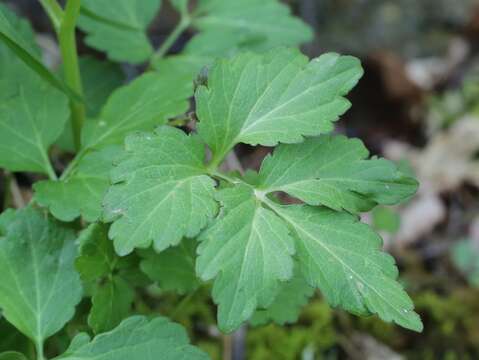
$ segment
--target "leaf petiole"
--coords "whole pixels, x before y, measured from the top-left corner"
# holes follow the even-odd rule
[[[83,89],[80,74],[75,34],[75,29],[80,10],[81,0],[68,0],[65,9],[63,18],[58,35],[64,67],[64,72],[67,85],[83,97]],[[73,135],[76,150],[80,150],[80,142],[81,131],[85,116],[85,105],[81,102],[72,100],[70,103]]]
[[[63,14],[64,16],[63,10],[59,4],[56,0],[39,0],[42,6],[50,19],[57,34],[59,32],[61,24],[63,20]]]
[[[152,57],[150,62],[150,66],[156,60],[160,59],[166,55],[166,54],[186,29],[190,26],[191,22],[191,18],[187,12],[181,14],[181,20],[163,43],[158,50]]]

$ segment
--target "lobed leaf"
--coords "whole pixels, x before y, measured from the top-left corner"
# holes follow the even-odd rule
[[[60,92],[47,83],[18,57],[13,50],[0,41],[0,166],[12,171],[31,171],[49,173],[51,169],[47,149],[55,141],[62,131],[69,116],[68,99]],[[19,18],[5,6],[0,3],[0,30],[5,31],[33,57],[39,58],[40,54],[38,47],[35,43],[34,34],[28,22]]]
[[[219,39],[221,34],[227,32],[240,34],[246,32],[259,39],[256,45],[259,50],[268,49],[279,46],[296,46],[300,44],[311,40],[313,35],[311,29],[303,22],[298,18],[291,16],[289,7],[276,0],[200,0],[195,11],[195,16],[193,20],[193,26],[203,32],[214,33]]]
[[[104,202],[104,216],[106,221],[114,221],[108,234],[114,241],[115,249],[119,255],[126,255],[137,247],[143,248],[153,244],[155,250],[160,251],[179,243],[183,237],[194,237],[216,213],[217,207],[214,197],[215,182],[206,175],[204,146],[196,136],[188,136],[180,130],[165,126],[159,128],[153,133],[138,133],[128,136],[125,141],[125,151],[117,167],[112,170],[112,186],[107,193]]]
[[[357,213],[369,210],[377,204],[395,204],[413,195],[417,188],[417,181],[410,177],[403,175],[394,164],[384,159],[368,159],[369,153],[360,140],[356,139],[352,140],[342,136],[320,136],[322,137],[308,139],[301,144],[281,145],[275,150],[273,156],[268,156],[263,162],[260,172],[259,188],[267,192],[283,191],[311,205],[323,205],[336,210],[344,209],[353,213]]]
[[[216,58],[228,57],[242,50],[259,51],[265,51],[280,46],[297,46],[312,39],[312,30],[298,18],[291,15],[288,7],[276,0],[238,0],[218,1],[199,1],[197,7],[189,16],[192,20],[192,26],[200,31],[187,43],[181,54],[169,56],[165,58],[155,58],[152,63],[154,69],[162,73],[176,72],[180,76],[193,80],[201,69],[212,64]],[[183,14],[185,11],[187,0],[173,1],[173,5]]]
[[[74,259],[76,254],[75,235],[72,230],[52,219],[42,211],[30,207],[17,211],[12,223],[8,225],[5,237],[0,239],[0,271],[2,278],[0,285],[0,306],[6,319],[37,344],[41,344],[45,339],[59,331],[73,315],[76,304],[81,300],[82,290],[80,279],[73,266]]]
[[[33,185],[35,192],[34,199],[41,205],[47,207],[55,217],[63,221],[70,222],[81,215],[85,221],[92,222],[98,220],[102,212],[102,201],[110,183],[109,180],[109,173],[113,166],[113,159],[121,148],[114,146],[107,146],[98,151],[91,152],[81,159],[75,171],[65,179],[60,181],[47,180],[38,182]]]
[[[211,148],[216,159],[221,159],[236,143],[258,144],[272,146],[279,142],[292,143],[303,141],[303,136],[315,136],[332,130],[332,123],[351,106],[343,96],[357,83],[363,72],[358,59],[353,57],[325,54],[308,63],[308,58],[296,50],[283,48],[274,50],[264,55],[257,55],[250,53],[241,54],[231,59],[220,60],[211,69],[208,76],[208,85],[199,87],[196,93],[197,112],[199,120],[198,132]]]
[[[413,310],[414,305],[402,287],[396,280],[398,271],[391,256],[381,251],[382,240],[370,227],[357,221],[355,217],[345,213],[336,212],[325,208],[302,205],[283,206],[273,205],[275,212],[293,229],[296,240],[297,254],[299,265],[309,284],[320,289],[330,305],[339,306],[352,313],[361,315],[376,314],[385,321],[392,321],[406,328],[417,331],[422,331],[422,324],[420,318]]]
[[[165,318],[159,317],[149,321],[143,316],[134,316],[125,320],[117,327],[111,331],[97,336],[91,341],[86,334],[80,334],[75,337],[66,353],[54,359],[59,360],[92,360],[96,359],[109,360],[129,360],[133,359],[156,360],[160,356],[162,360],[206,360],[210,358],[199,349],[189,344],[186,332],[180,325],[172,323]]]
[[[280,282],[290,279],[292,275],[294,245],[287,226],[272,212],[261,205],[254,195],[253,189],[244,185],[239,185],[232,188],[227,188],[218,192],[217,198],[223,204],[222,215],[198,238],[201,242],[198,248],[197,271],[201,278],[206,281],[215,278],[213,297],[218,306],[218,321],[220,329],[226,332],[231,332],[251,316],[257,307],[268,307],[274,299],[280,287]]]
[[[86,43],[92,47],[99,50],[105,51],[110,59],[119,62],[141,63],[148,59],[154,52],[147,35],[147,28],[157,13],[161,6],[161,0],[116,0],[114,5],[108,0],[82,0],[82,10],[79,22],[79,27],[87,33]]]

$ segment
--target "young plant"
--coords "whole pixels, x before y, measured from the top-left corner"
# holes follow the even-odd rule
[[[397,281],[398,272],[392,257],[381,251],[382,239],[357,216],[379,204],[393,205],[413,195],[418,184],[385,159],[371,157],[361,141],[331,134],[336,120],[351,106],[345,97],[363,75],[357,58],[328,53],[310,61],[294,47],[310,39],[311,31],[276,0],[200,0],[193,10],[186,0],[170,0],[180,14],[179,24],[155,53],[145,31],[161,6],[161,0],[121,0],[114,6],[107,0],[68,0],[64,9],[55,0],[41,0],[58,36],[63,63],[61,77],[53,73],[42,64],[30,25],[0,5],[0,166],[12,172],[39,172],[50,178],[33,183],[33,200],[23,209],[4,211],[0,216],[0,308],[5,319],[34,342],[36,359],[45,360],[45,340],[60,332],[65,336],[76,334],[68,348],[47,346],[47,355],[59,355],[58,359],[206,359],[206,353],[188,344],[187,332],[143,304],[144,289],[155,283],[163,290],[187,294],[212,282],[212,298],[218,306],[218,328],[228,334],[246,323],[294,323],[302,307],[318,288],[329,303],[358,315],[373,315],[419,332],[423,327],[409,297]],[[239,143],[275,147],[264,160],[259,171],[248,170],[244,175],[223,171],[222,164]],[[147,71],[126,85],[117,64],[76,56],[75,24],[86,33],[85,43],[106,53],[110,60],[135,64],[150,63]],[[165,56],[181,34],[191,27],[198,31],[179,55]],[[173,126],[182,123],[195,118],[197,131],[186,132]],[[0,354],[0,359],[25,359],[28,354],[9,352]],[[206,70],[194,90],[194,75],[206,66]],[[296,199],[302,204],[287,205],[281,193]],[[187,116],[193,91],[195,115]],[[73,152],[73,158],[67,165],[62,162]],[[76,307],[84,299],[90,299],[85,306]]]

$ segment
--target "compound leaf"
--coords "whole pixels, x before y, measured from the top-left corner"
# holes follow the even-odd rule
[[[397,280],[398,271],[391,256],[381,251],[382,243],[381,239],[369,226],[361,223],[353,216],[324,208],[305,205],[294,205],[288,206],[272,205],[275,211],[294,231],[296,239],[297,257],[301,271],[310,285],[319,288],[331,306],[339,306],[355,314],[365,315],[376,314],[385,321],[392,321],[406,328],[422,332],[422,324],[420,318],[413,310],[413,303]]]
[[[317,138],[311,138],[300,144],[287,145],[283,144],[276,149],[273,156],[269,156],[264,160],[260,172],[260,188],[266,192],[283,191],[311,205],[317,205],[321,204],[336,210],[345,209],[350,212],[356,213],[369,210],[377,204],[395,204],[413,195],[417,188],[417,181],[402,174],[394,164],[384,159],[367,159],[370,154],[359,139],[349,139],[343,136],[321,136]]]
[[[18,210],[12,223],[8,226],[6,236],[0,240],[0,271],[2,278],[0,285],[0,306],[3,310],[5,318],[24,334],[38,344],[42,344],[45,339],[59,331],[73,315],[75,306],[81,300],[82,290],[80,279],[74,268],[73,264],[76,253],[75,236],[74,231],[55,221],[42,211],[30,207]]]
[[[152,130],[158,125],[165,124],[169,118],[184,113],[189,107],[188,100],[192,92],[192,83],[184,81],[176,81],[174,74],[162,74],[148,73],[139,77],[129,84],[115,91],[110,97],[99,115],[99,120],[86,122],[82,137],[82,147],[87,148],[97,148],[106,144],[121,144],[128,133],[139,130]]]
[[[283,48],[274,50],[263,55],[243,53],[230,59],[219,60],[210,70],[208,77],[208,85],[198,87],[196,94],[197,112],[200,122],[198,132],[212,149],[216,159],[220,159],[238,142],[271,146],[279,142],[292,143],[303,141],[303,136],[312,136],[331,131],[333,122],[350,107],[350,103],[343,97],[357,82],[363,72],[358,59],[348,56],[341,56],[332,53],[323,55],[308,63],[308,59],[297,50]]]
[[[199,285],[199,281],[196,276],[195,269],[196,241],[193,239],[183,239],[178,246],[167,249],[161,253],[149,252],[145,254],[145,258],[140,262],[141,270],[152,280],[157,282],[161,289],[166,290],[172,290],[182,294],[195,290]]]
[[[92,302],[92,307],[88,319],[88,323],[95,333],[99,333],[111,330],[121,322],[129,314],[134,297],[134,291],[127,282],[118,276],[113,276],[112,278],[107,280],[96,289],[95,290],[91,300]]]
[[[149,321],[143,316],[134,316],[125,320],[117,327],[111,331],[97,336],[89,342],[87,334],[79,334],[72,341],[70,348],[61,356],[54,359],[59,360],[92,360],[96,359],[109,360],[129,360],[133,359],[154,360],[160,358],[164,360],[206,360],[210,358],[199,349],[189,344],[186,332],[180,325],[172,323],[166,318],[159,317]]]
[[[79,21],[79,27],[87,33],[86,43],[92,47],[99,50],[105,51],[110,59],[120,62],[141,63],[148,59],[153,53],[153,49],[151,45],[146,32],[148,26],[155,16],[161,6],[161,0],[116,0],[113,6],[110,0],[82,0],[82,12]]]
[[[136,247],[148,247],[152,242],[156,251],[161,251],[180,242],[184,236],[194,237],[216,213],[217,207],[214,197],[215,182],[205,174],[206,170],[204,163],[205,155],[205,147],[197,136],[187,136],[183,131],[167,126],[159,127],[154,133],[136,133],[127,137],[125,141],[126,150],[118,164],[112,171],[112,185],[106,195],[104,202],[105,209],[104,216],[107,221],[114,221],[108,234],[114,241],[115,249],[119,255],[126,255]]]
[[[290,279],[292,275],[294,245],[287,226],[272,212],[261,205],[254,195],[253,189],[245,185],[240,185],[219,191],[217,197],[223,206],[222,214],[200,237],[201,243],[198,248],[197,271],[201,278],[206,281],[215,278],[213,293],[214,301],[219,304],[218,315],[219,328],[226,332],[231,332],[252,315],[256,308],[269,306],[274,299],[280,287],[280,282]]]
[[[34,183],[35,199],[40,205],[48,207],[52,214],[57,218],[63,221],[71,221],[81,215],[86,221],[91,222],[96,221],[100,216],[102,212],[102,200],[109,185],[109,173],[113,165],[113,158],[119,152],[119,147],[109,146],[100,150],[89,153],[81,159],[75,171],[65,179],[60,181],[54,181],[50,180]]]
[[[297,321],[301,308],[305,305],[314,292],[314,287],[313,289],[299,272],[300,271],[296,271],[292,279],[282,284],[278,293],[272,304],[265,309],[260,309],[256,311],[250,321],[252,325],[256,326],[266,324],[271,321],[281,325],[289,323],[293,323]]]

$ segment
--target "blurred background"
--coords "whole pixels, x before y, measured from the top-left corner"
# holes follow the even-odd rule
[[[302,49],[310,56],[316,56],[328,50],[361,57],[366,74],[349,97],[354,106],[338,124],[338,131],[362,139],[373,153],[396,161],[419,179],[421,186],[417,196],[409,202],[398,207],[379,207],[364,219],[377,229],[385,238],[385,246],[396,258],[401,271],[401,278],[424,321],[425,331],[420,335],[383,322],[375,318],[358,318],[340,310],[333,310],[317,295],[304,309],[297,324],[282,326],[247,327],[232,336],[223,337],[210,326],[215,322],[215,311],[206,291],[194,294],[195,299],[184,305],[178,320],[187,326],[195,343],[207,350],[217,359],[449,359],[479,359],[479,6],[479,0],[290,0],[289,4],[295,13],[312,26],[316,34],[315,40]],[[19,13],[28,18],[39,33],[38,40],[44,50],[45,60],[52,66],[59,62],[59,55],[48,20],[35,0],[7,0]],[[155,43],[161,43],[178,20],[172,8],[164,9],[151,28],[150,33]],[[257,168],[267,149],[245,147],[238,148],[238,156],[243,168]],[[131,78],[142,70],[125,64],[122,68]],[[175,46],[174,51],[179,51],[192,34],[186,34]],[[101,57],[99,53],[80,45],[80,53]],[[165,299],[164,308],[174,308],[179,298]]]

